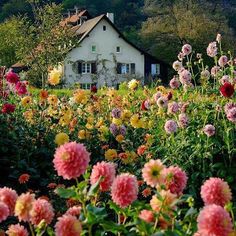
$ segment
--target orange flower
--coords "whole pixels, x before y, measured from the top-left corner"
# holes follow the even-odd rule
[[[40,94],[40,100],[46,100],[48,96],[48,91],[44,90],[41,90],[39,96]]]
[[[30,175],[28,174],[22,174],[18,179],[19,183],[22,184],[23,184],[29,181]]]
[[[141,156],[142,155],[143,155],[146,150],[147,149],[145,145],[140,145],[142,146],[139,146],[137,150],[137,154]]]
[[[145,198],[151,195],[151,188],[148,187],[146,188],[142,191],[143,198],[144,196]]]

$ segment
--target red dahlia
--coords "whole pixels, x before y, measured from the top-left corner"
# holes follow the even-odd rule
[[[11,113],[15,111],[15,105],[7,103],[3,104],[3,105],[1,110],[3,114],[4,112],[6,114],[7,113]]]
[[[226,97],[231,97],[234,93],[234,86],[230,83],[227,82],[225,83],[220,87],[220,91],[223,96]]]

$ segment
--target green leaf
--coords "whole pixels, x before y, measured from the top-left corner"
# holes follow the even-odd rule
[[[91,185],[91,186],[89,190],[88,194],[89,198],[91,196],[95,196],[99,189],[100,184],[103,178],[102,177],[101,175],[99,179],[95,184]]]
[[[61,198],[67,198],[65,199],[71,198],[75,198],[77,194],[75,190],[76,189],[69,188],[65,189],[67,188],[58,188],[57,187],[56,192]]]
[[[98,223],[100,224],[107,215],[106,209],[103,207],[95,207],[90,204],[86,207],[88,213],[87,216],[87,223],[90,224],[94,224]]]
[[[116,233],[121,232],[127,234],[127,230],[125,229],[124,225],[120,225],[115,223],[111,221],[104,221],[100,224],[106,232],[113,232],[111,233],[118,234]]]

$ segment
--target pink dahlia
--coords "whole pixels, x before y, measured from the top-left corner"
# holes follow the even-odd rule
[[[78,236],[80,235],[82,231],[82,227],[80,222],[75,216],[69,215],[64,215],[61,217],[59,217],[57,222],[55,226],[55,235],[58,236]]]
[[[180,107],[178,103],[176,102],[172,102],[168,104],[168,114],[175,114],[179,111]]]
[[[149,210],[142,210],[139,215],[139,218],[143,220],[148,223],[154,222],[155,220],[153,212]]]
[[[166,133],[170,134],[176,132],[177,130],[177,123],[173,120],[170,120],[166,121],[166,122],[164,126],[164,130],[165,128]]]
[[[231,109],[227,112],[227,116],[228,120],[234,123],[236,123],[236,107],[235,107]]]
[[[103,191],[108,191],[110,188],[112,184],[115,177],[116,170],[115,169],[115,165],[112,163],[108,163],[103,161],[103,162],[97,164],[93,166],[92,172],[90,178],[90,180],[91,184],[95,184],[99,179],[101,177],[103,178],[101,182],[100,183],[100,190]]]
[[[10,225],[7,231],[6,232],[8,236],[27,236],[29,235],[27,230],[24,228],[25,227],[19,224],[15,224],[17,225]]]
[[[217,45],[216,42],[212,42],[208,45],[207,50],[207,55],[211,57],[215,57],[217,55],[218,51]]]
[[[4,203],[2,202],[0,202],[0,223],[8,218],[8,217],[10,213],[8,206]]]
[[[211,74],[212,76],[216,76],[220,70],[220,67],[219,66],[215,66],[211,68]]]
[[[185,56],[190,54],[192,51],[192,46],[188,44],[185,44],[184,46],[183,44],[182,51]]]
[[[229,110],[233,109],[231,108],[236,108],[236,103],[230,103],[232,102],[228,103],[224,106],[224,110],[226,114],[230,111]]]
[[[124,208],[130,205],[134,201],[137,199],[138,191],[138,185],[137,178],[133,175],[126,173],[122,173],[124,174],[121,174],[115,178],[111,187],[111,192],[112,200],[118,205],[123,208]]]
[[[30,212],[32,209],[33,203],[35,200],[34,194],[26,193],[22,193],[18,198],[15,205],[15,216],[17,216],[20,222],[21,221],[29,221],[30,219]]]
[[[33,202],[32,211],[31,209],[30,216],[30,220],[32,224],[36,226],[43,220],[49,225],[52,221],[54,216],[54,211],[52,206],[47,200],[41,199],[37,199],[37,200]]]
[[[219,236],[229,236],[229,234],[233,231],[233,227],[231,219],[229,214],[223,207],[213,204],[204,207],[199,214],[197,219],[198,227],[198,233],[201,235],[206,236],[210,235]]]
[[[219,58],[218,63],[220,67],[223,67],[227,64],[228,60],[227,56],[223,55]]]
[[[15,190],[11,189],[12,188],[2,187],[4,188],[0,188],[0,201],[6,204],[8,207],[10,211],[10,215],[13,215],[14,214],[15,204],[18,196]]]
[[[178,119],[179,117],[178,124],[180,128],[184,128],[188,126],[188,121],[189,123],[187,115],[184,113],[180,113]]]
[[[180,168],[176,166],[171,166],[169,167],[164,169],[163,172],[164,184],[166,188],[170,190],[170,192],[178,195],[182,194],[182,193],[186,186],[187,182],[187,176],[185,172]]]
[[[192,76],[190,72],[188,70],[184,69],[180,74],[179,77],[180,75],[179,81],[180,79],[181,84],[189,84],[191,82],[191,78]]]
[[[65,215],[70,215],[78,217],[80,215],[81,211],[81,207],[79,206],[72,206],[74,207],[70,207],[66,212]]]
[[[142,176],[145,182],[152,187],[154,187],[161,182],[162,182],[162,176],[161,171],[166,167],[162,164],[161,160],[155,160],[151,159],[150,161],[145,164],[143,169],[142,170]]]
[[[225,83],[229,83],[230,81],[230,77],[228,75],[224,75],[220,80],[220,82],[223,86]]]
[[[183,67],[182,62],[178,61],[175,61],[173,64],[173,69],[176,71],[180,71]]]
[[[169,84],[172,89],[177,89],[180,85],[180,83],[177,77],[175,76],[170,80]]]
[[[15,73],[13,71],[9,71],[5,76],[6,80],[10,83],[15,84],[19,81],[19,76]]]
[[[82,174],[84,174],[88,166],[90,159],[90,155],[83,144],[79,144],[75,142],[69,142],[57,148],[55,153],[54,156],[54,161],[53,159],[54,166],[57,171],[58,175],[63,177],[65,179],[71,179],[79,177]]]
[[[209,124],[208,124],[203,128],[203,132],[209,137],[213,136],[215,133],[215,127],[213,125]]]
[[[232,198],[232,194],[229,186],[228,183],[219,178],[213,178],[213,177],[205,181],[201,188],[201,196],[206,206],[207,205],[214,204],[222,206],[224,206],[229,202],[230,202]]]

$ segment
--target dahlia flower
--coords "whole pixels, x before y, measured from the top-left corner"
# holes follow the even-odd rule
[[[175,76],[170,80],[169,84],[172,89],[177,89],[180,85],[178,78]]]
[[[20,222],[21,221],[29,221],[30,219],[30,212],[32,209],[33,203],[35,200],[34,195],[29,193],[22,193],[18,198],[15,205],[15,216],[17,216]]]
[[[162,178],[162,174],[161,171],[166,167],[162,164],[161,160],[155,160],[151,159],[150,161],[145,164],[143,169],[142,170],[142,176],[145,182],[152,187],[154,187],[161,182]]]
[[[192,46],[188,44],[185,44],[184,46],[183,44],[182,51],[185,56],[189,55],[192,51]]]
[[[113,118],[117,118],[117,119],[121,117],[121,110],[118,108],[114,108],[113,110],[112,108],[111,114]]]
[[[180,71],[179,77],[180,75],[179,79],[182,85],[183,84],[184,85],[185,84],[189,84],[191,82],[191,78],[192,76],[190,72],[191,71],[189,71],[185,69],[181,72]]]
[[[224,206],[232,200],[232,194],[229,186],[228,183],[219,178],[213,178],[213,177],[205,181],[201,188],[201,196],[206,206],[207,205],[214,204],[219,205],[223,207]]]
[[[7,219],[10,214],[9,208],[8,207],[5,203],[1,202],[0,203],[0,223],[5,220]]]
[[[142,210],[139,215],[139,218],[143,220],[148,223],[154,222],[155,220],[153,212],[149,210]]]
[[[182,69],[183,67],[182,62],[178,61],[175,61],[173,64],[173,69],[176,71],[178,71]]]
[[[5,114],[13,113],[15,110],[15,105],[14,104],[6,103],[2,105],[2,107],[1,112]]]
[[[59,146],[69,142],[69,136],[65,133],[58,133],[55,137],[55,143]]]
[[[179,117],[178,124],[180,128],[184,128],[187,127],[188,123],[188,118],[186,114],[185,113],[181,113],[180,115],[179,113],[178,119]]]
[[[16,84],[19,80],[20,79],[18,75],[12,71],[9,71],[5,76],[6,79],[9,83]]]
[[[118,205],[123,208],[124,208],[130,205],[131,203],[137,199],[138,191],[138,183],[136,177],[133,175],[132,175],[124,173],[122,174],[121,174],[115,178],[111,187],[111,192],[112,200]]]
[[[179,111],[179,107],[180,108],[178,103],[176,102],[172,102],[168,104],[168,114],[175,114]]]
[[[4,188],[0,188],[0,202],[1,202],[5,203],[8,207],[10,212],[10,215],[13,215],[14,213],[15,206],[16,202],[18,196],[15,190],[11,189],[12,188],[2,187]]]
[[[71,179],[76,178],[85,173],[86,170],[88,166],[90,159],[90,155],[83,144],[79,144],[75,142],[71,142],[60,146],[56,150],[53,161],[55,169],[57,170],[58,175],[63,177],[65,179]]]
[[[231,109],[227,112],[227,117],[229,121],[236,123],[236,107],[235,107]]]
[[[227,56],[223,55],[219,58],[218,63],[220,67],[223,67],[227,64],[228,60]]]
[[[208,45],[207,50],[207,55],[211,57],[215,57],[216,56],[218,52],[218,48],[217,47],[216,42],[212,42]]]
[[[57,222],[55,226],[55,235],[58,236],[80,236],[80,235],[82,231],[82,227],[80,222],[75,216],[69,215],[64,215],[61,217],[59,217]]]
[[[97,163],[97,164],[93,166],[92,172],[90,178],[90,180],[91,184],[95,184],[99,179],[101,177],[103,177],[102,181],[100,183],[100,190],[103,191],[108,191],[110,188],[112,184],[115,177],[115,173],[116,173],[115,169],[115,165],[113,163],[109,163],[102,161],[104,162]]]
[[[198,227],[198,233],[201,235],[205,236],[209,235],[220,236],[229,236],[229,234],[233,231],[233,227],[231,219],[229,214],[223,207],[213,204],[211,205],[205,206],[200,212],[197,219]]]
[[[164,128],[167,134],[168,132],[168,134],[175,133],[177,130],[177,123],[173,120],[170,120],[166,121],[166,122],[164,126]]]
[[[215,127],[213,125],[209,124],[208,124],[203,128],[203,132],[209,137],[213,136],[215,133]]]
[[[81,212],[81,207],[79,206],[74,206],[70,207],[66,212],[65,215],[71,215],[76,217],[80,217],[79,216]]]
[[[54,211],[52,205],[46,200],[42,199],[38,199],[33,202],[32,208],[30,212],[30,220],[33,225],[37,226],[43,219],[48,225],[52,222],[54,215]]]
[[[225,83],[220,87],[220,91],[221,93],[224,97],[228,97],[228,98],[233,96],[234,92],[234,87],[231,83],[227,82]]]
[[[17,225],[10,225],[7,231],[6,232],[8,236],[27,236],[29,235],[27,230],[24,228],[25,227],[19,224],[15,224]]]
[[[187,176],[185,172],[180,168],[176,166],[171,166],[169,167],[164,169],[162,173],[163,174],[164,182],[165,183],[163,183],[168,190],[170,190],[170,192],[174,194],[181,195],[186,186],[187,182]]]

